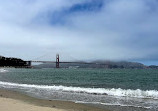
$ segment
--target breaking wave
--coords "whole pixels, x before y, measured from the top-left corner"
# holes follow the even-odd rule
[[[8,72],[6,69],[0,69],[0,71],[1,73]]]
[[[52,85],[54,86],[42,85],[36,85],[24,84],[12,83],[8,82],[4,82],[0,81],[0,87],[7,88],[24,88],[28,89],[32,88],[37,89],[50,90],[58,91],[69,92],[81,93],[85,93],[97,95],[107,95],[111,96],[128,97],[143,98],[147,98],[158,99],[158,91],[156,90],[148,90],[144,91],[139,89],[135,90],[127,89],[127,90],[119,88],[117,89],[113,88],[109,89],[101,88],[90,88],[74,87],[60,86]]]

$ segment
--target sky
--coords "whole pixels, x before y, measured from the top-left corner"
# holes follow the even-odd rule
[[[158,5],[158,0],[0,0],[0,56],[15,57],[20,58],[24,60],[51,60],[55,61],[55,56],[59,52],[61,61],[71,61],[82,60],[86,61],[101,60],[126,61],[131,61],[140,62],[149,65],[153,64],[158,65]]]

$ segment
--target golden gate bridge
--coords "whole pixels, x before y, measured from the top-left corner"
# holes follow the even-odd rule
[[[59,55],[60,54],[56,54],[56,61],[39,61],[41,60],[37,61],[36,60],[26,61],[29,67],[30,66],[31,66],[32,63],[55,63],[56,64],[56,68],[59,68],[60,67],[60,63],[71,63],[84,64],[99,64],[97,63],[87,62],[83,62],[79,61],[75,62],[61,61],[60,62]]]

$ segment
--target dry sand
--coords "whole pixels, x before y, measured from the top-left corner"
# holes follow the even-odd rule
[[[0,89],[0,111],[106,111],[108,110],[97,108],[98,107],[88,106],[84,104],[78,104],[71,102],[48,100],[44,100],[31,97],[28,96],[17,92],[5,90]]]
[[[0,111],[67,111],[65,110],[54,108],[46,107],[38,106],[34,105],[19,101],[20,100],[16,100],[8,98],[4,98],[0,97]]]

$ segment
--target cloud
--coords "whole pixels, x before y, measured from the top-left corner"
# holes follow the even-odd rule
[[[106,59],[115,60],[144,60],[148,59],[153,60],[158,56],[157,46],[158,36],[158,21],[157,23],[158,15],[157,0],[89,0],[86,1],[82,0],[49,0],[45,1],[39,0],[17,0],[13,1],[9,0],[4,1],[0,0],[0,40],[1,38],[0,44],[1,54],[7,56],[17,56],[26,59],[43,55],[49,52],[53,52],[43,59],[48,59],[51,57],[53,58],[57,52],[61,54],[63,60],[75,58],[79,60],[88,60],[101,59],[108,60]]]

